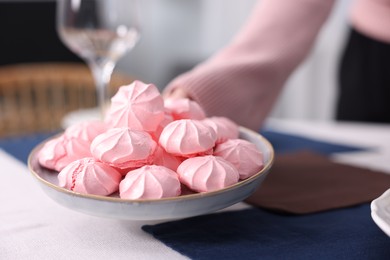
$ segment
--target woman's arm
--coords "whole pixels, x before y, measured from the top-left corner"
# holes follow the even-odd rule
[[[181,96],[186,95],[198,102],[205,110],[208,116],[227,116],[239,124],[253,129],[258,130],[271,109],[281,89],[289,75],[306,56],[309,52],[321,27],[330,13],[334,0],[296,0],[292,1],[280,0],[263,0],[258,3],[249,19],[242,29],[229,45],[204,62],[200,64],[190,71],[181,75],[172,81],[164,91],[166,96],[173,95]]]

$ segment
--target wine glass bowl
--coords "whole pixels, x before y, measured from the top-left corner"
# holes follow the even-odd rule
[[[60,38],[68,48],[85,60],[92,72],[97,88],[97,103],[103,117],[106,107],[109,102],[108,87],[112,73],[117,61],[133,48],[139,38],[138,4],[138,0],[58,0],[57,5],[57,30]]]

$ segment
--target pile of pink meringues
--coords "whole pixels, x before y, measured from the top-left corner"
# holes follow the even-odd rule
[[[201,107],[194,101],[187,99],[163,99],[158,89],[153,85],[136,81],[129,85],[122,86],[113,97],[104,121],[89,121],[69,127],[59,136],[45,143],[39,153],[39,162],[41,166],[58,172],[59,186],[78,193],[100,195],[106,196],[119,191],[119,196],[124,199],[156,199],[179,196],[183,194],[213,191],[230,186],[259,172],[263,166],[263,155],[254,144],[238,138],[239,133],[238,126],[229,119],[222,117],[207,117]]]

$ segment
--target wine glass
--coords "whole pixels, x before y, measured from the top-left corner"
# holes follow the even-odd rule
[[[96,85],[97,95],[97,103],[103,118],[107,107],[109,103],[109,84],[113,70],[118,60],[127,52],[134,47],[139,38],[138,9],[138,0],[57,0],[57,30],[61,39],[68,48],[85,60],[91,70]]]

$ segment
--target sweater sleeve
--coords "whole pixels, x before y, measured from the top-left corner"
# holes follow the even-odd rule
[[[204,62],[200,64],[190,71],[179,76],[168,85],[164,92],[169,92],[176,88],[184,88],[191,98],[198,102],[205,110],[208,116],[224,116],[230,118],[240,125],[253,129],[258,130],[274,104],[283,85],[290,74],[305,57],[309,52],[321,27],[330,13],[334,0],[297,0],[293,1],[277,0],[262,0],[255,6],[254,10],[242,29],[234,38],[231,43]]]

